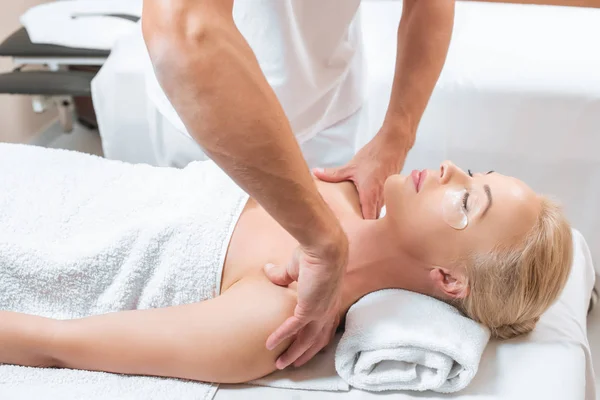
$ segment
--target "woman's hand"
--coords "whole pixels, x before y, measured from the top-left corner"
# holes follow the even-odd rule
[[[293,316],[287,319],[267,340],[267,349],[272,350],[287,338],[295,337],[294,341],[286,351],[277,359],[276,368],[283,369],[292,364],[297,367],[306,363],[328,344],[334,334],[339,322],[339,312],[341,305],[341,288],[347,262],[348,247],[347,238],[342,232],[336,244],[316,250],[297,248],[289,264],[285,267],[268,264],[265,268],[265,272],[268,278],[274,283],[281,286],[286,286],[295,281],[298,281],[298,302]]]

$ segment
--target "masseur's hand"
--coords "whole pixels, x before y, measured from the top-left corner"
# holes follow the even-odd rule
[[[292,364],[297,367],[306,363],[328,344],[334,334],[339,322],[339,314],[341,302],[341,288],[347,261],[348,245],[346,235],[343,232],[336,234],[335,242],[329,246],[311,249],[301,247],[297,248],[291,261],[286,267],[269,264],[265,268],[265,273],[273,283],[282,286],[286,286],[297,280],[298,303],[293,316],[287,319],[267,340],[267,347],[270,351],[287,338],[295,337],[294,341],[286,351],[277,359],[276,366],[280,370]]]
[[[349,163],[344,166],[337,168],[316,169],[312,172],[321,180],[334,183],[345,181],[352,181],[355,185],[358,192],[363,218],[368,219],[377,219],[384,202],[383,189],[386,179],[391,175],[400,173],[402,169],[408,151],[410,147],[408,138],[413,136],[404,133],[398,128],[393,128],[384,126],[375,137],[360,150]]]

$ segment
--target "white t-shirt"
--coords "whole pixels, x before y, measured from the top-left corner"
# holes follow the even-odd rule
[[[361,0],[235,0],[233,16],[236,25],[256,55],[262,70],[281,103],[296,136],[301,143],[311,138],[320,131],[351,115],[361,107],[363,100],[363,78],[362,40],[359,8]],[[146,68],[146,82],[148,95],[159,111],[180,131],[187,134],[184,125],[157,82],[151,64]]]

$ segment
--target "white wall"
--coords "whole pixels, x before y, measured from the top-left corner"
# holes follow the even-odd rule
[[[31,98],[26,96],[18,96],[0,95],[0,142],[26,143],[45,126],[50,123],[52,119],[56,117],[55,111],[51,110],[45,113],[38,115],[33,112],[31,106]],[[43,3],[50,1],[48,0],[0,0],[0,41],[2,41],[20,27],[19,18],[28,8]],[[9,72],[14,68],[10,58],[0,57],[0,73]]]

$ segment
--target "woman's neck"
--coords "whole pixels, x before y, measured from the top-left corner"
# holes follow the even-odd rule
[[[349,261],[342,291],[342,304],[341,315],[344,316],[351,305],[367,294],[378,290],[392,288],[408,290],[430,295],[434,294],[434,288],[429,278],[430,267],[410,256],[403,248],[394,234],[392,222],[385,218],[374,220],[365,220],[358,218],[354,218],[343,224],[349,240]]]

